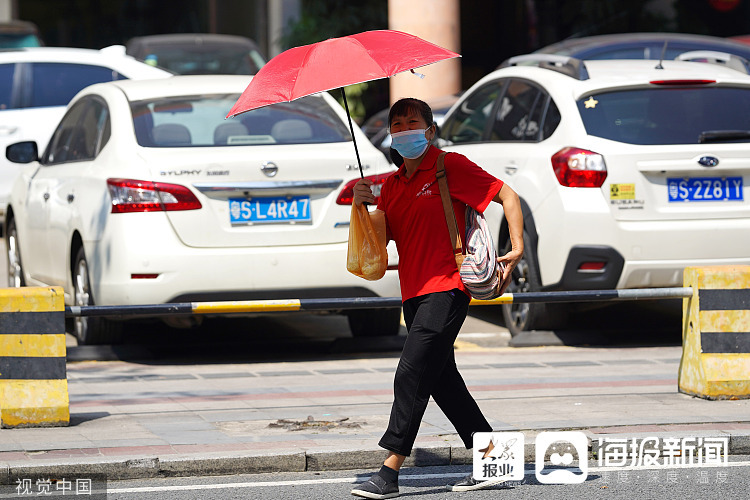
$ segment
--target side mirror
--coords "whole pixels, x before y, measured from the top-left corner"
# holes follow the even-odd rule
[[[17,163],[24,164],[39,160],[37,145],[35,141],[25,141],[9,145],[6,149],[6,158],[13,163]]]

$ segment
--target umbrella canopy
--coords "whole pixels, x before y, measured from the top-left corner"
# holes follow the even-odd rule
[[[276,56],[261,68],[230,111],[228,117],[275,103],[286,102],[316,93],[372,80],[389,77],[396,74],[443,60],[454,58],[460,55],[407,33],[391,30],[376,30],[323,41],[314,44],[292,48]]]
[[[391,30],[376,30],[328,40],[287,50],[276,56],[260,69],[228,114],[227,118],[255,109],[276,103],[287,102],[316,93],[341,88],[361,177],[363,172],[347,102],[343,87],[349,85],[392,76],[396,74],[443,60],[454,58],[460,55],[407,33]]]

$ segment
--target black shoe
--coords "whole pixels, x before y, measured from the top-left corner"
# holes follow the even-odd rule
[[[480,481],[474,479],[473,475],[468,475],[468,476],[452,485],[447,485],[446,488],[449,491],[461,492],[466,491],[471,491],[490,488],[504,482],[509,479],[509,476],[502,476],[488,480]]]
[[[374,474],[370,479],[351,490],[351,494],[353,495],[370,499],[387,499],[394,498],[399,496],[399,490],[397,481],[392,482],[388,482],[378,474]]]

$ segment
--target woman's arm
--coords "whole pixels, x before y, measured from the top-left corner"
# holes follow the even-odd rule
[[[519,198],[515,191],[506,184],[503,184],[503,186],[493,199],[494,202],[500,203],[503,207],[504,215],[508,225],[511,244],[511,250],[503,256],[498,257],[498,262],[504,265],[502,291],[504,292],[511,280],[511,273],[521,259],[524,250],[523,231],[523,217]]]

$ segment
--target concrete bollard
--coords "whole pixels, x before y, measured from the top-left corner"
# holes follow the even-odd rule
[[[692,297],[683,299],[683,350],[678,379],[678,387],[680,392],[708,399],[731,399],[750,398],[750,266],[714,266],[702,268],[689,267],[684,270],[684,286],[693,288]]]
[[[0,428],[29,427],[68,426],[70,420],[68,390],[66,370],[65,311],[63,291],[61,287],[25,287],[19,288],[0,289]]]

